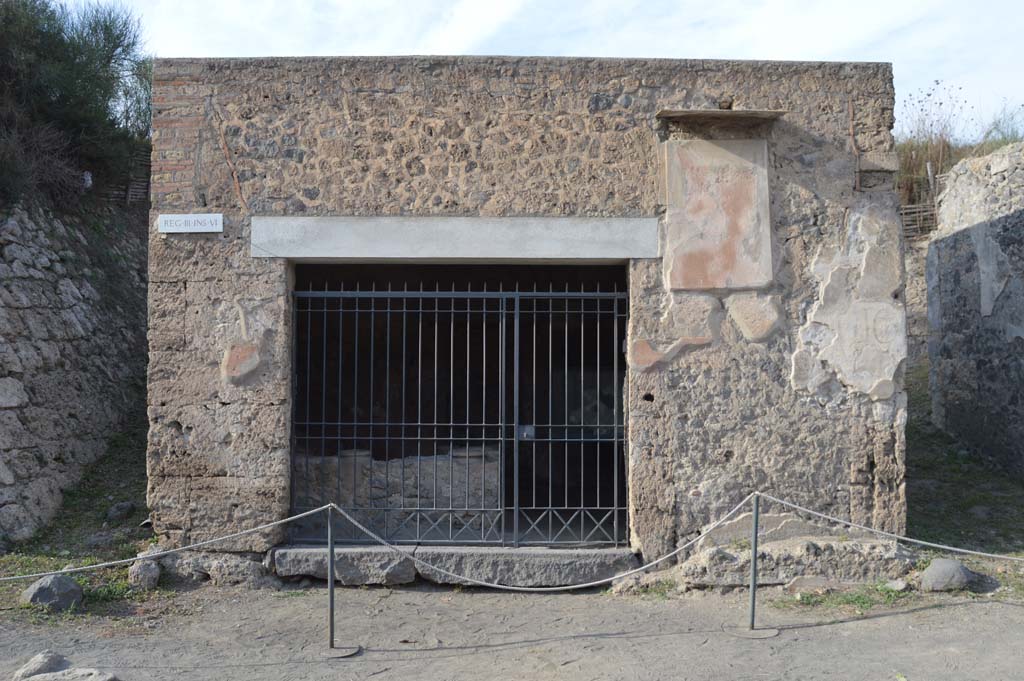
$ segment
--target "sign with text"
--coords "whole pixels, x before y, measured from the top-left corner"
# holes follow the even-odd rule
[[[168,215],[160,214],[158,218],[158,232],[163,233],[218,233],[223,232],[223,214],[174,214]]]

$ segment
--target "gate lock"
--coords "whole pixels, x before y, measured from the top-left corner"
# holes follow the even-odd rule
[[[531,425],[520,425],[518,431],[518,435],[520,440],[532,440],[536,437],[535,426]]]

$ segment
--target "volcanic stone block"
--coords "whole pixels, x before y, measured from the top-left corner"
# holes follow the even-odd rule
[[[357,585],[370,584],[391,585],[409,583],[415,580],[416,572],[412,561],[387,548],[378,546],[335,548],[335,578],[341,585]],[[326,548],[284,547],[273,551],[272,564],[277,575],[281,577],[304,576],[327,579],[328,552]]]

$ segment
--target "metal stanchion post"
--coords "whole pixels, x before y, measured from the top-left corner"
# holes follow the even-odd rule
[[[774,637],[780,632],[776,629],[757,629],[756,624],[756,609],[758,578],[758,550],[760,503],[760,496],[756,491],[752,497],[752,510],[751,519],[752,523],[751,538],[750,578],[749,617],[748,627],[722,627],[725,632],[739,637],[757,639]]]
[[[760,496],[755,493],[753,500],[751,544],[750,577],[750,597],[749,620],[749,628],[752,632],[755,628],[756,608],[758,565],[758,540],[759,528]]]
[[[327,552],[328,607],[329,611],[328,618],[329,641],[327,657],[339,658],[352,657],[362,652],[362,646],[349,646],[337,647],[335,636],[335,562],[336,556],[333,529],[333,507],[328,507],[327,512]]]
[[[329,648],[333,649],[335,645],[335,548],[333,534],[332,510],[328,507],[327,512],[327,530],[328,558],[327,562],[328,582],[329,622],[328,626],[329,630]]]

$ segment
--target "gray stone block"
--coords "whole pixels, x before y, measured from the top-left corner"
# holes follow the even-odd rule
[[[966,588],[976,575],[957,560],[937,558],[933,560],[921,575],[921,581],[920,585],[921,591],[935,592],[960,590]]]
[[[453,573],[492,583],[524,587],[569,585],[608,578],[639,566],[636,556],[627,549],[567,549],[480,547],[419,547],[415,554],[417,558]],[[443,584],[472,584],[417,564],[417,571],[424,579]]]
[[[128,574],[128,579],[129,585],[136,589],[147,590],[155,589],[159,581],[161,570],[159,564],[153,560],[141,560],[134,563],[129,567]]]
[[[413,582],[417,574],[412,562],[383,547],[368,546],[364,547],[343,547],[335,549],[335,578],[341,585],[392,585]],[[274,550],[272,556],[273,569],[279,577],[306,576],[326,579],[328,574],[327,567],[328,557],[327,548],[307,547],[282,547]]]
[[[20,597],[20,602],[25,605],[35,605],[42,606],[54,612],[62,612],[76,607],[81,603],[83,596],[82,588],[72,579],[64,575],[51,575],[40,579],[23,591]]]
[[[59,671],[67,669],[70,665],[69,661],[63,656],[51,650],[46,650],[33,657],[24,665],[17,670],[13,677],[13,681],[21,681],[28,678]]]

